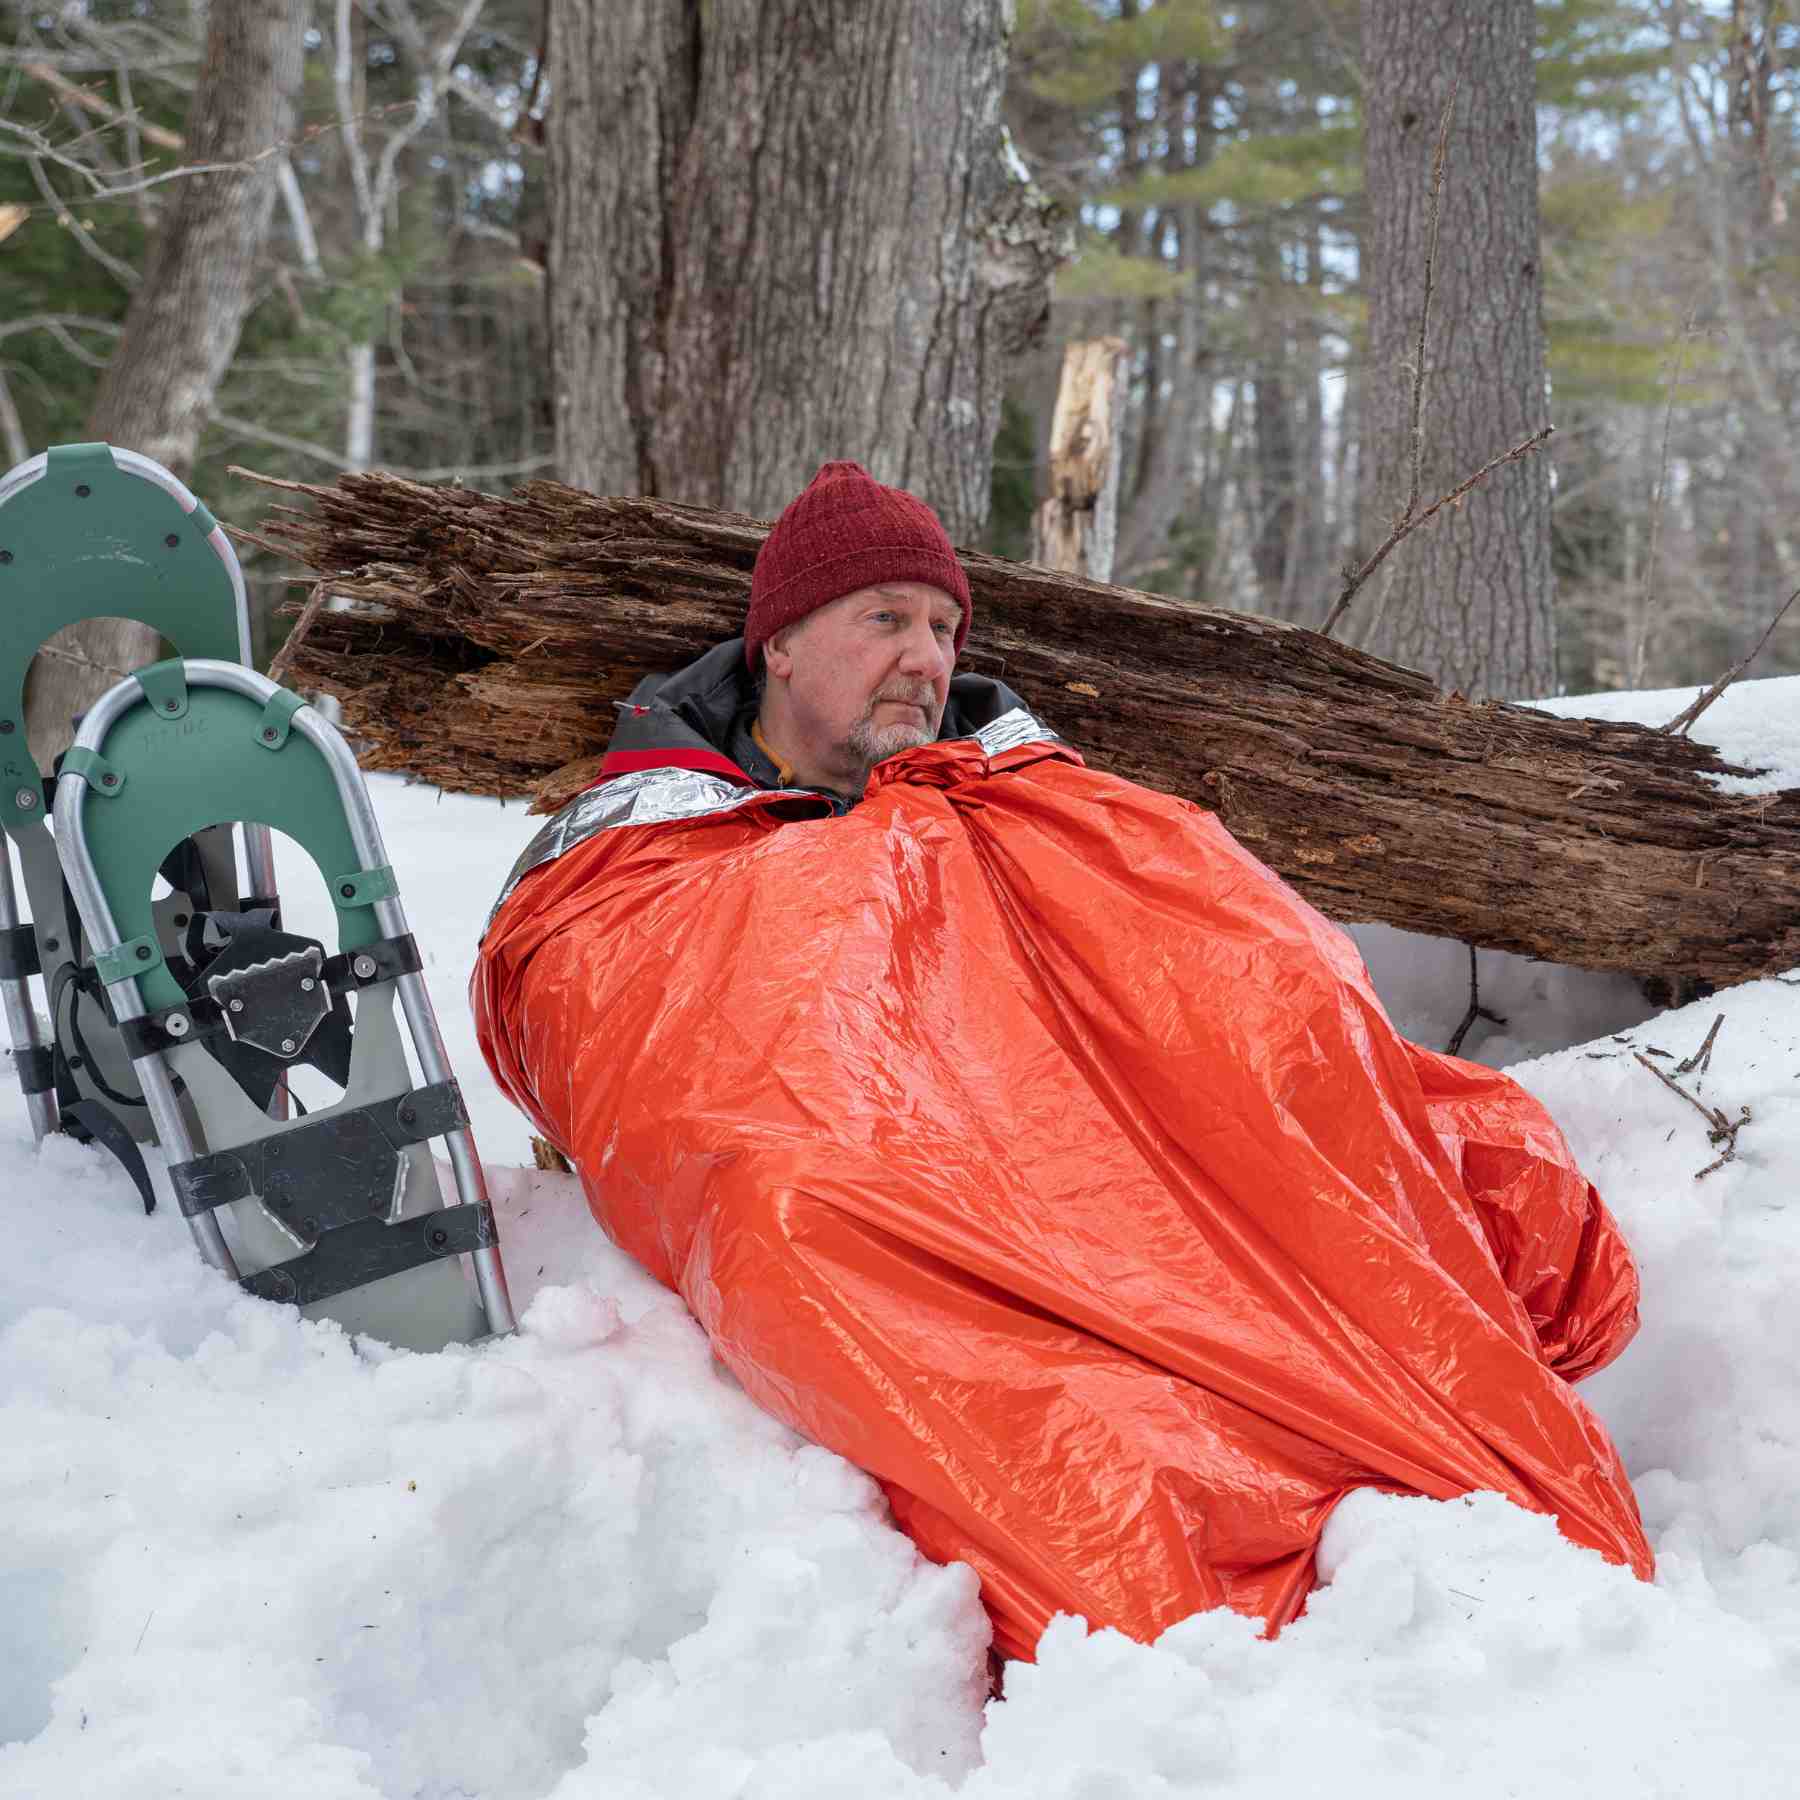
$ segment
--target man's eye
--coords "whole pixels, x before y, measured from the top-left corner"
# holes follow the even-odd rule
[[[939,635],[950,636],[954,635],[955,626],[952,622],[940,620],[934,623],[934,629]]]

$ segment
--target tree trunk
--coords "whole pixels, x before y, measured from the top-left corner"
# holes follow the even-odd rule
[[[89,424],[89,437],[141,452],[183,475],[190,467],[217,388],[235,352],[276,192],[276,157],[270,152],[293,131],[308,0],[212,0],[203,61],[185,132],[187,161],[232,166],[186,177],[164,189],[165,208],[126,319],[124,335],[102,379]],[[26,697],[28,741],[43,766],[72,740],[72,720],[123,674],[155,658],[159,640],[142,626],[95,621],[63,636],[61,646],[83,660],[45,659],[32,667]]]
[[[1363,282],[1369,306],[1370,370],[1363,421],[1365,554],[1376,546],[1409,494],[1413,453],[1409,413],[1425,274],[1431,177],[1440,113],[1456,84],[1456,111],[1442,194],[1441,228],[1425,364],[1421,504],[1427,504],[1493,456],[1537,432],[1546,422],[1531,0],[1361,0],[1368,246]],[[1459,508],[1447,510],[1409,540],[1359,599],[1350,619],[1351,639],[1478,699],[1552,693],[1555,675],[1549,465],[1534,455],[1499,470]]]
[[[550,10],[551,325],[558,397],[557,460],[568,481],[612,492],[653,494],[772,516],[806,484],[822,459],[848,457],[931,502],[954,537],[972,537],[986,520],[992,452],[1008,359],[1043,329],[1061,234],[1045,203],[1006,159],[999,117],[1007,44],[1003,0],[826,0],[562,0]]]
[[[1800,793],[1723,795],[1706,778],[1725,767],[1708,748],[1644,729],[1445,697],[1424,678],[1290,624],[1178,603],[963,550],[976,612],[965,667],[1000,675],[1093,763],[1204,805],[1321,909],[1342,920],[1373,919],[1563,963],[1725,982],[1800,962]],[[540,481],[510,499],[371,476],[343,476],[335,490],[271,483],[313,499],[312,516],[278,513],[255,540],[311,566],[366,610],[317,614],[298,642],[290,678],[297,687],[339,694],[366,767],[404,770],[449,787],[565,799],[593,778],[619,702],[645,672],[676,669],[741,628],[752,565],[766,528],[747,518],[646,499],[603,499]]]

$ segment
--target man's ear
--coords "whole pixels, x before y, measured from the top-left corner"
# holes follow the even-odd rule
[[[793,627],[788,625],[764,642],[762,656],[763,668],[771,679],[787,680],[792,674],[793,659],[790,643]]]

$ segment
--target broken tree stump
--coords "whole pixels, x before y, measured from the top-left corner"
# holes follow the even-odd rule
[[[1119,337],[1071,341],[1066,348],[1053,417],[1049,454],[1050,493],[1034,512],[1032,563],[1109,583],[1116,544],[1125,396],[1124,365],[1128,345]]]
[[[1204,805],[1320,909],[1340,921],[1377,921],[1571,965],[1722,985],[1800,963],[1800,790],[1750,797],[1719,791],[1710,776],[1738,774],[1708,748],[1637,725],[1574,719],[1441,693],[1424,677],[1293,625],[1139,593],[966,551],[975,625],[962,667],[1000,676],[1092,763]],[[454,790],[533,797],[548,811],[593,779],[619,702],[645,672],[675,669],[741,628],[753,559],[768,527],[748,518],[654,499],[601,497],[538,481],[505,498],[368,473],[322,487],[268,481],[307,501],[307,510],[281,509],[251,538],[308,566],[355,610],[317,610],[287,669],[292,686],[337,695],[367,768],[402,771]]]

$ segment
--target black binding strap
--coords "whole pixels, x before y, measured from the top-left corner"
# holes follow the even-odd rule
[[[41,962],[36,941],[35,927],[23,925],[0,931],[0,981],[20,979],[41,973]]]
[[[141,1150],[124,1125],[113,1112],[99,1101],[88,1098],[79,1098],[62,1104],[61,1111],[65,1120],[72,1119],[90,1139],[97,1142],[116,1159],[133,1181],[141,1198],[146,1216],[155,1211],[155,1196]]]
[[[381,1223],[394,1204],[400,1173],[398,1150],[462,1127],[468,1122],[455,1081],[449,1080],[355,1108],[343,1108],[246,1144],[170,1166],[171,1181],[184,1215],[190,1217],[245,1198],[259,1195],[270,1210],[309,1238],[355,1224]]]
[[[48,1046],[30,1046],[13,1050],[14,1062],[19,1074],[21,1089],[27,1095],[39,1094],[53,1090],[55,1086],[55,1060],[53,1050]]]
[[[50,1002],[56,1061],[56,1084],[63,1111],[81,1095],[73,1073],[80,1069],[100,1095],[116,1106],[146,1107],[145,1099],[115,1089],[103,1076],[79,1024],[82,996],[91,997],[110,1023],[111,1009],[95,966],[72,962],[61,965],[52,981]],[[68,995],[66,1038],[63,1020],[63,1000]]]
[[[306,1306],[439,1259],[488,1247],[497,1242],[491,1207],[485,1202],[453,1206],[393,1224],[370,1218],[323,1235],[311,1251],[245,1278],[240,1284],[245,1291],[262,1298]]]

